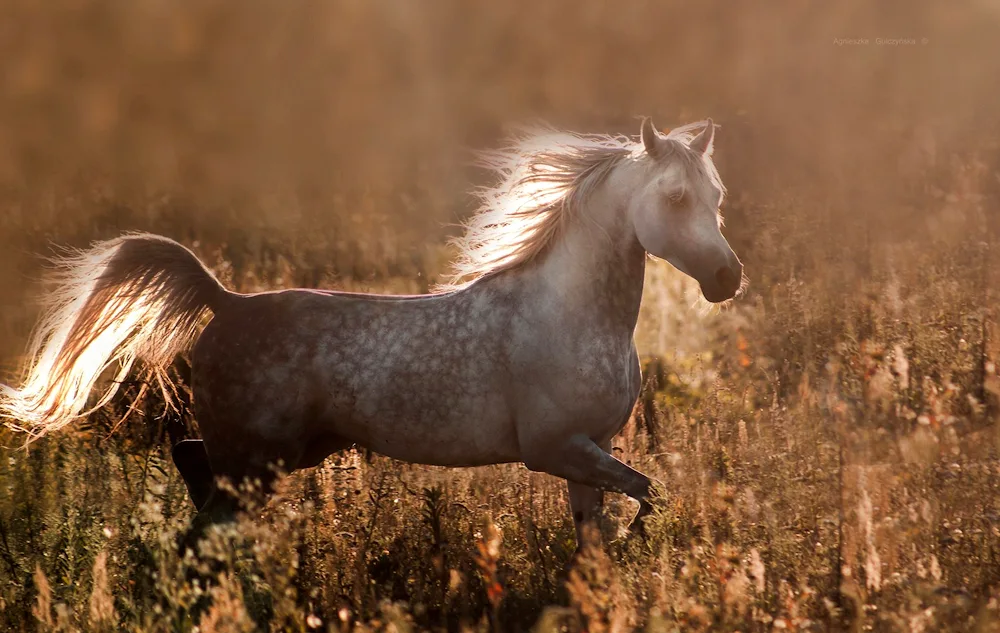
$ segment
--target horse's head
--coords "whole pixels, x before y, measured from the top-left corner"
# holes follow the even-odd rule
[[[637,238],[648,253],[666,260],[679,270],[699,282],[704,297],[715,304],[731,299],[740,291],[743,278],[743,266],[722,234],[719,208],[724,193],[711,161],[715,127],[710,118],[704,129],[686,144],[677,138],[660,135],[654,128],[650,119],[645,118],[642,125],[641,136],[649,166],[648,176],[632,197],[628,210]]]

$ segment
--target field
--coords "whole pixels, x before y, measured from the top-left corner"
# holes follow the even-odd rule
[[[516,465],[462,470],[411,466],[353,449],[288,478],[259,516],[211,535],[196,556],[176,547],[194,512],[168,453],[173,442],[198,435],[196,419],[149,397],[118,427],[140,385],[130,380],[113,403],[76,426],[23,448],[23,436],[0,428],[0,631],[909,631],[1000,631],[1000,326],[995,306],[1000,258],[1000,57],[995,54],[1000,7],[993,1],[779,2],[757,9],[749,3],[655,1],[427,2],[337,0],[239,3],[229,0],[118,3],[107,0],[13,1],[0,6],[0,380],[15,382],[37,307],[43,255],[136,229],[161,233],[189,245],[232,289],[250,291],[298,286],[405,293],[426,292],[446,275],[458,224],[475,209],[469,190],[484,183],[465,150],[498,144],[508,123],[543,119],[563,129],[635,135],[644,114],[664,129],[711,116],[719,123],[715,159],[728,190],[725,233],[751,278],[746,294],[723,309],[709,309],[693,283],[663,262],[650,261],[637,338],[645,385],[632,419],[615,443],[616,455],[663,483],[645,543],[619,536],[636,507],[612,494],[601,546],[591,544],[570,568],[575,539],[563,482]],[[188,364],[181,357],[173,369],[183,386]]]

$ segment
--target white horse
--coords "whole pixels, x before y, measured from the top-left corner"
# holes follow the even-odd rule
[[[34,439],[88,414],[87,399],[106,369],[117,364],[117,378],[101,388],[96,408],[106,404],[137,359],[158,383],[169,403],[172,390],[164,368],[196,339],[191,355],[194,410],[203,439],[179,443],[173,457],[202,516],[231,518],[235,502],[216,479],[260,478],[269,491],[275,462],[288,471],[315,466],[331,454],[357,445],[402,461],[440,466],[473,466],[513,462],[566,479],[577,532],[600,511],[604,491],[623,493],[641,503],[633,525],[648,511],[651,480],[611,455],[611,441],[628,419],[640,390],[640,368],[633,339],[642,294],[646,253],[662,258],[697,281],[710,302],[728,301],[742,289],[744,268],[721,233],[720,205],[725,191],[711,159],[715,127],[710,120],[660,135],[645,118],[638,143],[626,138],[545,131],[519,135],[507,149],[486,155],[500,182],[483,193],[481,210],[469,221],[451,286],[426,296],[383,296],[298,289],[247,295],[227,291],[188,249],[164,237],[138,233],[107,241],[66,259],[32,343],[22,387],[0,386],[0,417]]]

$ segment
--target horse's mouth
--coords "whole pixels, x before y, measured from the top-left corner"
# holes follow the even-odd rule
[[[722,303],[733,299],[738,293],[740,287],[732,288],[723,288],[717,285],[708,286],[700,284],[700,288],[705,299],[714,304]]]

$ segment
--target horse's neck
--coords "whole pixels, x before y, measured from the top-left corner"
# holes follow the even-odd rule
[[[624,198],[614,194],[615,185],[609,183],[599,187],[577,212],[564,233],[535,268],[536,280],[567,318],[585,319],[593,326],[631,335],[636,326],[643,287],[645,260],[645,252],[636,237],[626,213]]]

